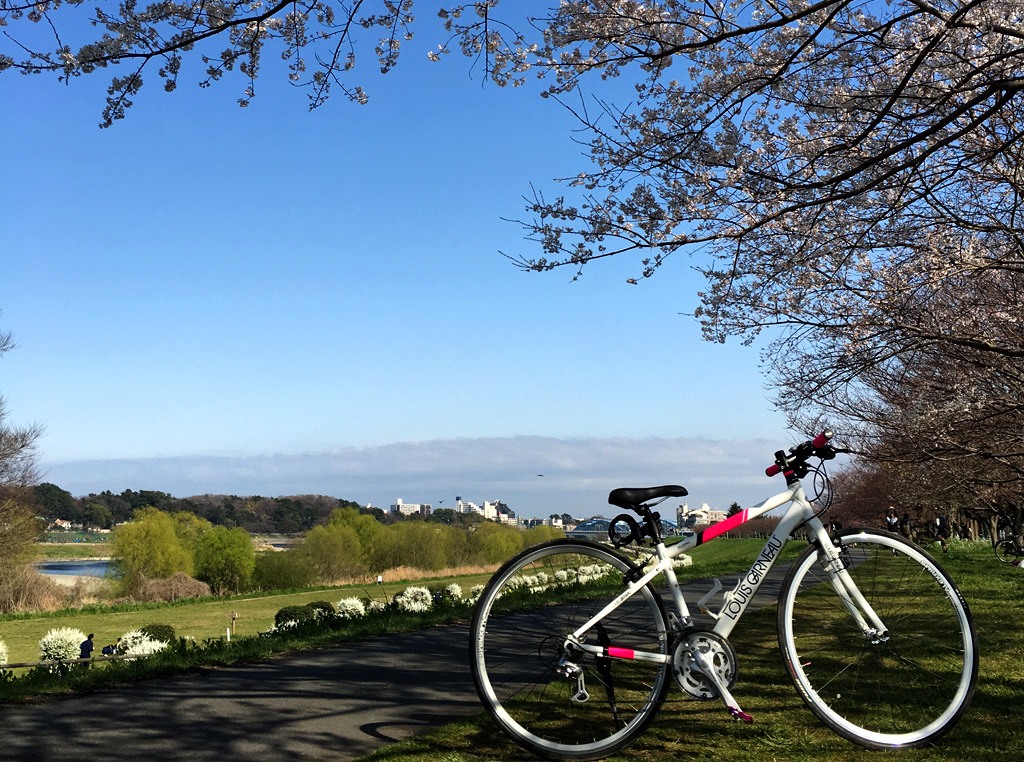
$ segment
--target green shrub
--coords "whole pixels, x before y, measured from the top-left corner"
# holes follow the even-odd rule
[[[267,551],[256,555],[253,583],[256,588],[262,590],[295,589],[307,587],[313,584],[315,573],[312,563],[308,557],[293,550],[287,551]]]
[[[309,609],[313,614],[313,618],[318,619],[326,617],[333,617],[336,613],[335,607],[328,601],[319,600],[308,603],[305,607]]]
[[[168,624],[153,623],[144,626],[140,628],[141,632],[152,640],[167,643],[172,643],[176,636],[175,630],[173,626]]]
[[[316,619],[312,609],[307,606],[300,606],[294,605],[284,607],[277,612],[275,616],[275,626],[279,628],[288,622],[294,622],[300,624]]]

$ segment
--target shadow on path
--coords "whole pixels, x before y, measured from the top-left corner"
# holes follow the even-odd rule
[[[193,762],[244,760],[264,762],[299,759],[350,760],[376,748],[471,713],[479,708],[467,665],[468,627],[458,626],[439,630],[379,638],[368,642],[288,656],[255,665],[214,670],[31,705],[6,706],[0,712],[5,739],[0,747],[0,759],[24,762],[59,760],[94,761]]]

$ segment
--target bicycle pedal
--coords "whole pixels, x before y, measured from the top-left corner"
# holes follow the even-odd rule
[[[731,716],[748,724],[752,724],[754,721],[752,716],[744,712],[737,707],[728,707],[728,710]]]

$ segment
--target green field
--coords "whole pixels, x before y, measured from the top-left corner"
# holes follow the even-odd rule
[[[127,632],[152,623],[174,625],[177,635],[201,640],[224,636],[231,623],[230,614],[235,613],[235,636],[255,635],[272,627],[275,613],[285,606],[305,604],[319,599],[334,603],[343,598],[355,596],[387,600],[411,584],[425,584],[423,580],[379,585],[353,585],[324,589],[247,597],[239,596],[231,598],[163,606],[144,610],[111,611],[102,613],[58,612],[35,615],[18,615],[23,618],[0,617],[0,638],[9,646],[9,663],[38,661],[38,642],[50,629],[67,626],[95,634],[97,649]],[[479,574],[464,577],[430,580],[430,584],[446,584],[455,580],[468,591],[470,586],[485,582],[489,575]]]
[[[37,547],[38,555],[41,560],[72,560],[110,557],[110,546],[109,542],[69,543],[59,543],[49,542],[47,543],[39,543]]]

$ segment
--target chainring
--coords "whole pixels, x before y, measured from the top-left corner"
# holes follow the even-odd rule
[[[715,700],[719,698],[718,688],[700,669],[689,655],[695,650],[702,652],[711,662],[717,675],[730,691],[736,682],[738,670],[736,653],[730,642],[725,638],[710,630],[694,629],[683,634],[676,642],[673,648],[673,672],[677,681],[684,692],[695,699],[703,701]]]

